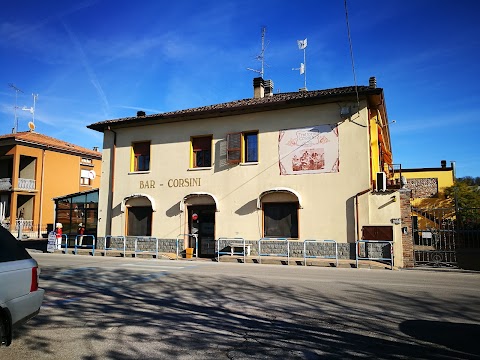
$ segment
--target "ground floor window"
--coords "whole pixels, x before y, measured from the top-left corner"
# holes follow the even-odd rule
[[[298,202],[288,202],[284,203],[263,203],[264,223],[264,237],[275,237],[298,238],[298,210],[299,206]]]
[[[152,206],[137,206],[133,207],[128,207],[128,217],[127,236],[151,236],[152,210]]]

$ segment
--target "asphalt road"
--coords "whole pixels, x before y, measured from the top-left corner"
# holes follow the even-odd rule
[[[112,258],[39,253],[34,255],[42,268],[40,286],[47,290],[41,313],[16,332],[12,346],[0,349],[0,359],[219,359],[345,359],[358,357],[380,359],[480,359],[480,274],[468,272],[404,270],[399,271],[229,263]]]

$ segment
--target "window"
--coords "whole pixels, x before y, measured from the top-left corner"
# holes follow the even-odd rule
[[[127,236],[151,236],[152,206],[136,206],[134,207],[128,207],[128,223]]]
[[[25,249],[21,242],[16,239],[8,230],[0,226],[0,263],[13,261],[20,260],[31,259],[30,255]],[[6,282],[8,285],[8,276],[6,276]],[[9,269],[6,268],[7,274]]]
[[[258,162],[258,131],[253,131],[251,132],[237,133],[233,133],[227,134],[227,161],[232,164],[245,163],[249,163]]]
[[[298,238],[298,209],[299,205],[298,202],[290,202],[286,203],[263,203],[264,221],[264,237],[275,237],[294,238]]]
[[[195,137],[191,139],[192,153],[191,160],[192,158],[192,166],[190,166],[194,168],[207,167],[211,167],[211,160],[212,136],[204,136],[202,137]]]
[[[93,166],[92,159],[86,158],[81,158],[81,163],[82,165]]]
[[[244,162],[258,162],[258,132],[251,132],[249,133],[245,133],[243,137],[244,141]]]
[[[140,142],[138,143],[133,143],[132,148],[133,155],[132,158],[131,171],[149,171],[150,157],[150,142]]]
[[[80,180],[80,184],[83,185],[90,185],[92,176],[89,170],[87,170],[81,169]]]

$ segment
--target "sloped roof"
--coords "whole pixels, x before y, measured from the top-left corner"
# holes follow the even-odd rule
[[[66,198],[73,197],[81,195],[84,195],[95,192],[99,192],[99,188],[93,188],[95,189],[91,189],[84,191],[68,194],[52,198],[52,200],[57,200]]]
[[[101,158],[101,153],[97,151],[92,150],[45,135],[32,131],[26,131],[24,132],[20,132],[4,135],[0,135],[0,144],[9,142],[14,143],[22,143],[26,145],[31,145],[43,148],[43,147],[57,149],[55,150],[84,155],[94,158],[99,159]]]
[[[128,117],[97,122],[87,126],[88,128],[99,131],[102,131],[109,126],[127,126],[144,125],[149,123],[168,122],[200,119],[208,117],[215,117],[272,110],[295,107],[319,104],[325,102],[338,100],[340,98],[355,97],[357,93],[361,96],[370,95],[379,95],[383,93],[383,89],[379,88],[372,88],[368,86],[349,86],[322,90],[304,91],[275,94],[261,98],[251,98],[201,107],[187,109],[143,116]]]

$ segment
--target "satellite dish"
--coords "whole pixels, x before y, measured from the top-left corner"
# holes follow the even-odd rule
[[[93,180],[94,178],[95,180],[96,174],[94,170],[90,170],[92,171],[89,171],[89,178]]]
[[[35,129],[35,125],[34,123],[30,121],[29,123],[28,121],[28,126],[30,130],[30,131],[34,131]]]

